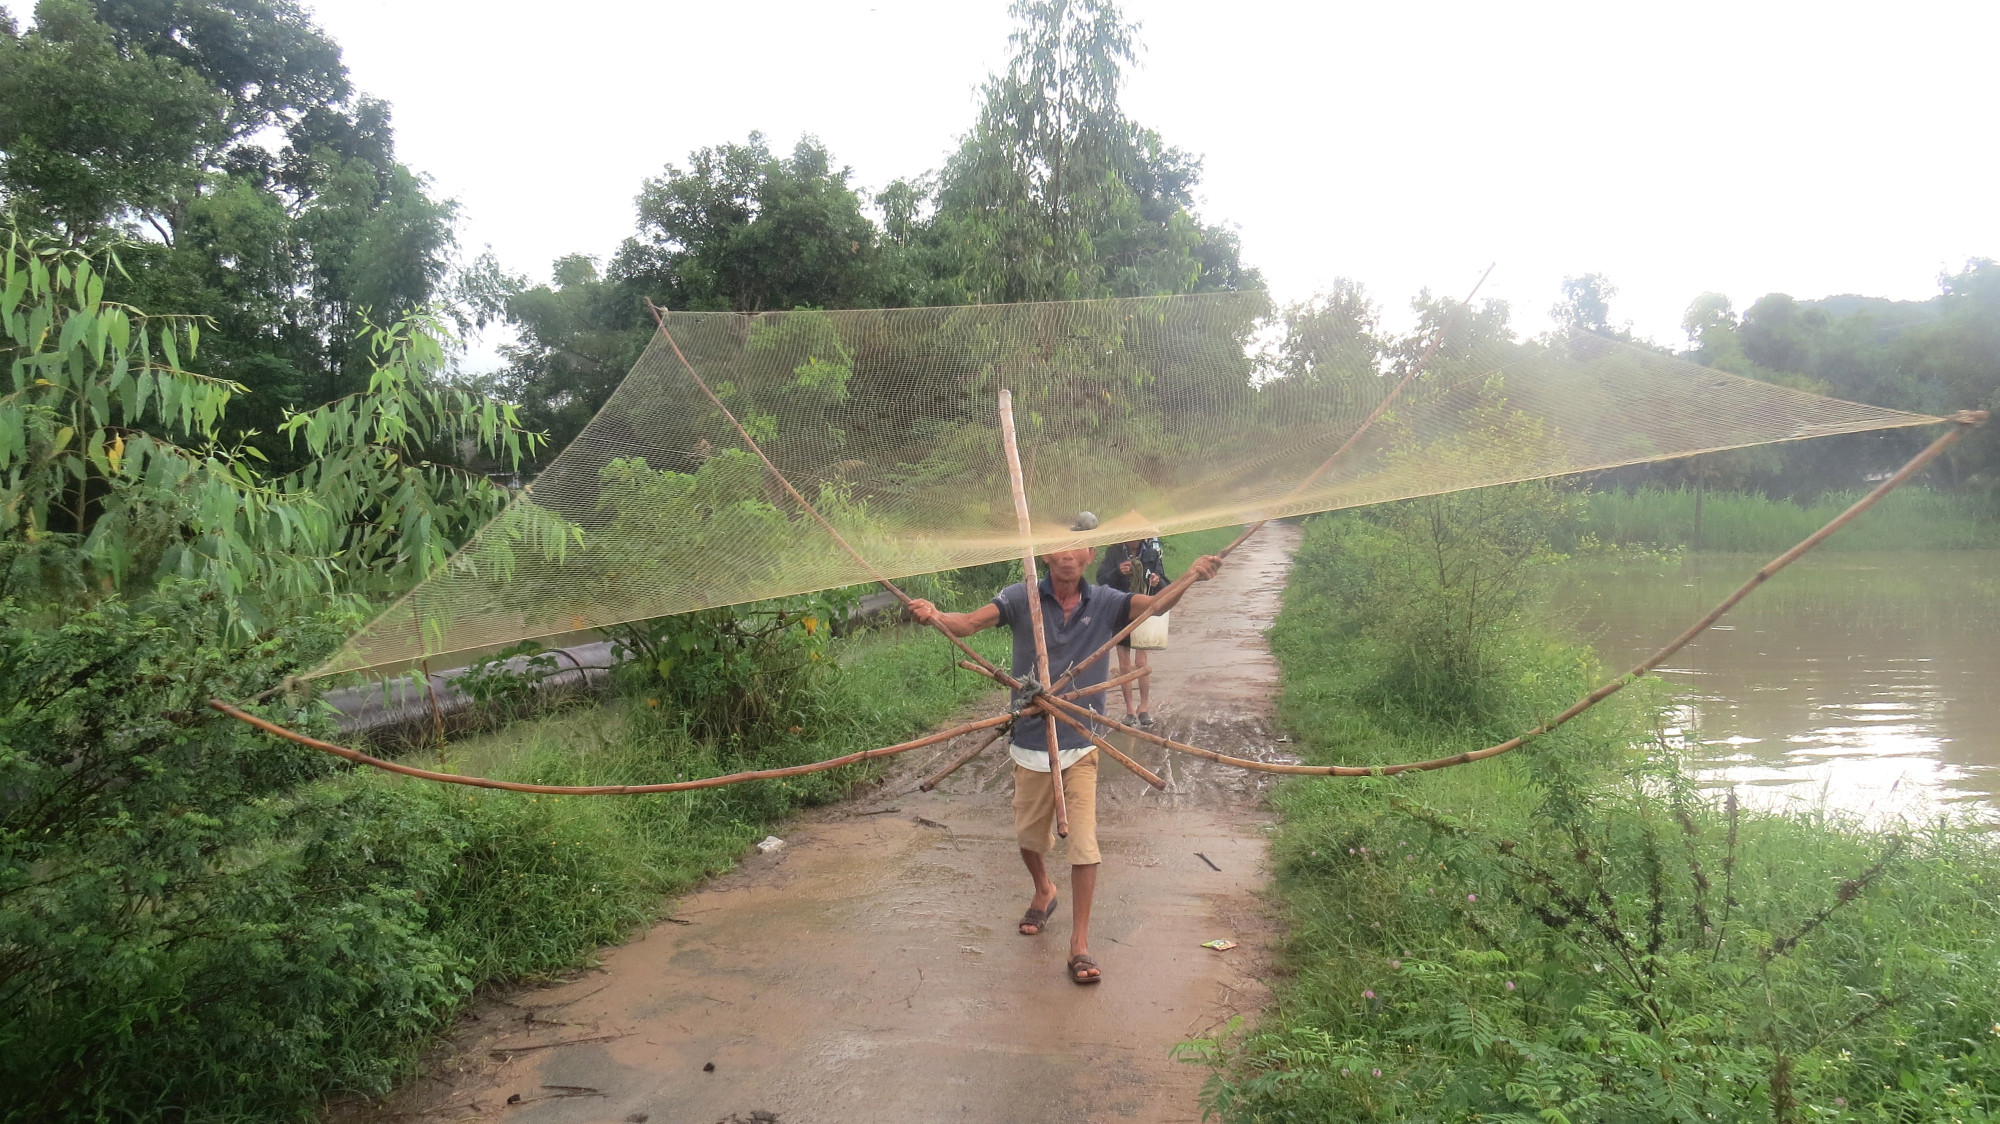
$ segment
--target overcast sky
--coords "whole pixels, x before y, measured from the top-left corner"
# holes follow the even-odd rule
[[[1239,226],[1246,254],[1282,299],[1302,298],[1339,276],[1361,280],[1395,314],[1420,286],[1459,296],[1491,262],[1498,263],[1482,294],[1512,301],[1519,327],[1539,329],[1564,275],[1603,272],[1621,289],[1612,309],[1644,335],[1678,345],[1680,313],[1700,291],[1724,291],[1741,306],[1774,289],[1804,298],[1850,292],[1922,300],[1970,256],[2000,256],[2000,145],[1995,145],[1993,68],[2000,4],[1980,3],[1286,3],[1275,0],[1130,0],[1146,48],[1124,98],[1129,114],[1205,160],[1202,215]],[[507,267],[542,280],[561,253],[608,254],[631,229],[640,180],[695,149],[762,130],[781,151],[804,132],[818,135],[865,189],[937,167],[973,118],[978,84],[1008,56],[1005,0],[761,0],[756,4],[574,0],[306,0],[345,53],[358,87],[393,104],[401,157],[462,206],[461,240],[472,253],[489,244]]]

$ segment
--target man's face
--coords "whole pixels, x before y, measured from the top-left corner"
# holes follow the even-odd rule
[[[1042,559],[1052,580],[1065,583],[1079,581],[1095,555],[1095,548],[1081,547],[1069,550],[1047,554]]]

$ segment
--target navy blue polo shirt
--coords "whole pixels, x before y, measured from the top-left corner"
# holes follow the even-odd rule
[[[1081,600],[1067,619],[1047,576],[1038,581],[1052,680],[1060,679],[1070,667],[1106,643],[1129,622],[1131,594],[1108,586],[1079,581]],[[1003,589],[992,600],[1013,637],[1012,672],[1019,679],[1036,673],[1036,656],[1025,583],[1016,583]],[[1031,752],[1015,758],[1039,771],[1047,771],[1045,716],[1033,711],[1017,718],[1011,740],[1015,745]],[[1109,653],[1081,672],[1065,688],[1065,692],[1100,684],[1108,677]],[[1088,751],[1093,745],[1082,733],[1065,724],[1057,723],[1059,750]],[[1103,695],[1075,700],[1077,704],[1101,712],[1104,708]],[[1064,753],[1064,767],[1081,754]]]

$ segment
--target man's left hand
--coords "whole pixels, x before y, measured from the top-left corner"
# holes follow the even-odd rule
[[[1218,573],[1223,561],[1221,557],[1216,555],[1207,555],[1200,558],[1190,567],[1190,571],[1196,576],[1196,580],[1203,581],[1210,580]]]

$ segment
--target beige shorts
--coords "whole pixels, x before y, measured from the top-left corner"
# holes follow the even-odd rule
[[[1095,865],[1101,861],[1096,835],[1095,799],[1098,773],[1099,752],[1094,750],[1063,771],[1064,796],[1070,831],[1066,839],[1069,862],[1073,865]],[[1014,764],[1015,791],[1013,805],[1018,844],[1022,849],[1045,854],[1055,846],[1054,793],[1049,774]]]

